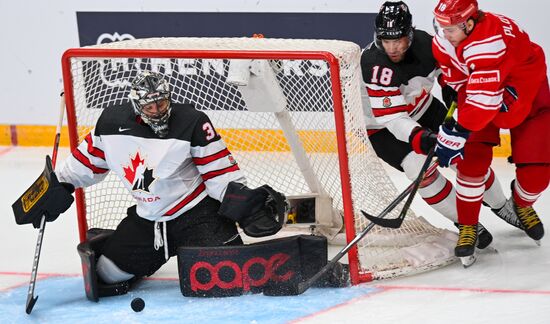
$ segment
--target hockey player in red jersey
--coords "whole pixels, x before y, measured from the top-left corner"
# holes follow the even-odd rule
[[[375,41],[364,49],[361,59],[362,74],[369,99],[370,109],[366,114],[373,117],[369,119],[368,130],[369,138],[378,156],[393,167],[405,173],[408,178],[413,180],[417,177],[427,153],[436,143],[436,133],[447,112],[446,106],[431,94],[432,87],[440,72],[431,50],[432,37],[427,32],[413,28],[412,16],[407,5],[403,1],[393,2],[388,1],[383,4],[375,20]],[[457,224],[455,189],[449,180],[436,170],[426,176],[419,189],[419,193],[428,204],[444,216]],[[500,217],[517,218],[509,207],[505,205],[506,199],[501,186],[490,169],[485,183],[486,189],[485,202],[493,208]],[[479,240],[476,247],[484,248],[492,242],[492,236],[483,226],[479,225]],[[444,97],[453,97],[454,91],[448,87],[444,87]]]
[[[548,185],[550,177],[550,135],[544,128],[550,125],[550,98],[544,53],[540,46],[530,41],[528,35],[511,18],[479,10],[477,0],[440,0],[434,11],[435,16],[434,23],[437,35],[433,40],[432,50],[443,72],[444,81],[458,92],[458,114],[457,123],[453,128],[440,127],[436,151],[440,164],[446,166],[457,163],[458,172],[457,185],[457,203],[460,231],[455,253],[467,265],[475,262],[474,249],[478,234],[477,226],[485,178],[492,159],[492,147],[499,144],[499,129],[510,129],[513,161],[516,165],[516,177],[512,185],[512,195],[507,203],[515,209],[520,222],[519,227],[538,243],[544,234],[543,224],[533,208],[534,203]]]

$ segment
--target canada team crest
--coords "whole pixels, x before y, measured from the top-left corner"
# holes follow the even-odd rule
[[[124,175],[125,179],[132,185],[132,191],[141,191],[145,192],[150,193],[149,186],[156,180],[153,176],[153,170],[146,166],[145,161],[140,155],[138,151],[130,161],[130,165],[123,167]]]

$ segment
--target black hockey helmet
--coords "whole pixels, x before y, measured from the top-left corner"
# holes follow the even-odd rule
[[[409,37],[410,42],[412,42],[413,35],[412,16],[408,7],[403,1],[386,1],[381,7],[375,19],[375,41],[377,46],[381,49],[381,39],[398,39],[405,36]]]
[[[168,122],[171,110],[171,104],[170,100],[171,92],[169,83],[160,73],[148,71],[141,71],[135,78],[131,85],[131,90],[128,96],[134,108],[136,114],[140,116],[145,123],[149,125],[156,134],[161,137],[165,137],[168,132]],[[156,102],[159,114],[152,116],[144,111],[144,107]]]

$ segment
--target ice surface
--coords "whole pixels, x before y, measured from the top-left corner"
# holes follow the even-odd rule
[[[128,295],[101,299],[97,304],[85,300],[79,259],[76,250],[78,239],[74,206],[54,223],[48,223],[45,234],[35,295],[40,296],[31,315],[27,315],[24,310],[37,233],[31,226],[16,226],[10,206],[38,176],[44,165],[44,155],[50,153],[50,149],[43,148],[0,147],[0,178],[3,182],[0,209],[0,323],[38,322],[43,323],[103,322],[138,323],[158,322],[169,323],[283,323],[290,322],[313,323],[456,323],[524,323],[529,324],[550,323],[550,233],[543,238],[539,247],[523,233],[497,218],[487,209],[483,208],[481,220],[495,238],[490,248],[479,253],[477,262],[467,270],[457,263],[435,271],[404,278],[365,284],[356,287],[340,289],[310,289],[302,296],[286,297],[269,297],[258,295],[214,299],[184,298],[179,291],[175,259],[167,263],[153,278],[158,280],[145,280]],[[436,214],[418,197],[413,204],[414,210],[436,225],[456,231],[449,221]],[[507,164],[504,159],[496,159],[493,164],[506,194],[513,175],[513,166]],[[546,191],[535,206],[549,233],[550,229],[550,192]],[[136,297],[144,298],[146,305],[142,313],[133,313],[129,303]],[[388,170],[400,190],[409,183],[402,175],[392,170]],[[60,159],[68,154],[67,150],[61,150]]]

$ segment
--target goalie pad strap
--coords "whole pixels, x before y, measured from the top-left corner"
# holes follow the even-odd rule
[[[206,247],[180,247],[177,252],[180,287],[182,294],[187,297],[216,297],[235,296],[250,292],[255,293],[262,292],[267,295],[296,295],[298,283],[310,278],[327,263],[327,241],[325,237],[306,235],[300,235],[240,246]]]

